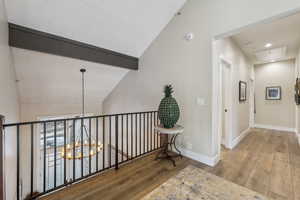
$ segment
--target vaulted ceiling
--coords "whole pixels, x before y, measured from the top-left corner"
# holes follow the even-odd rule
[[[182,7],[186,0],[121,0],[71,0],[6,0],[7,13],[9,22],[35,29],[93,45],[136,57],[140,57],[149,45],[172,18],[177,11]]]
[[[140,57],[145,50],[184,4],[186,0],[132,0],[128,1],[116,0],[25,0],[6,0],[7,13],[9,22],[37,30],[100,47],[135,57]],[[77,104],[81,103],[81,77],[79,69],[83,67],[87,69],[86,78],[86,94],[87,102],[92,103],[101,103],[104,99],[113,89],[126,74],[129,70],[97,63],[89,62],[81,60],[16,48],[12,48],[12,50],[20,94],[20,101],[25,104],[29,103],[38,104],[64,104],[68,103]]]

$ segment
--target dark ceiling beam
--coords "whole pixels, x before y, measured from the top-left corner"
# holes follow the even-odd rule
[[[116,52],[87,44],[69,39],[47,33],[39,31],[18,25],[9,23],[9,46],[25,49],[41,52],[62,56],[78,59],[120,67],[133,70],[138,70],[138,58],[126,55]]]

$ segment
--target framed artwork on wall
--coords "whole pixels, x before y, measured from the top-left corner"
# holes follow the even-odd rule
[[[266,87],[266,100],[281,100],[281,87],[279,86],[274,86],[270,87]]]
[[[247,83],[243,81],[239,81],[239,100],[240,102],[248,100],[247,99]]]

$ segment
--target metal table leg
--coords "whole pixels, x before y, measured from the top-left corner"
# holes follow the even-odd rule
[[[176,163],[174,159],[172,158],[179,156],[182,158],[181,152],[178,149],[176,145],[176,139],[178,134],[172,136],[169,143],[168,139],[168,135],[167,134],[163,134],[165,137],[163,144],[163,149],[157,155],[155,159],[165,159],[169,160],[174,164],[172,165],[176,166]],[[178,155],[171,155],[170,156],[168,148],[170,144],[170,147],[171,151],[173,147],[172,147],[173,145],[175,149],[178,153]]]

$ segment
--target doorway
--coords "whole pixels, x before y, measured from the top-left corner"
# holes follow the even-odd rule
[[[222,101],[221,105],[222,107],[221,112],[221,121],[222,125],[221,132],[221,143],[224,147],[229,148],[230,144],[229,145],[231,129],[230,123],[231,125],[231,115],[230,117],[231,109],[231,91],[232,87],[231,80],[231,64],[223,59],[222,58],[220,63],[221,71],[221,82],[222,86],[221,97]]]

